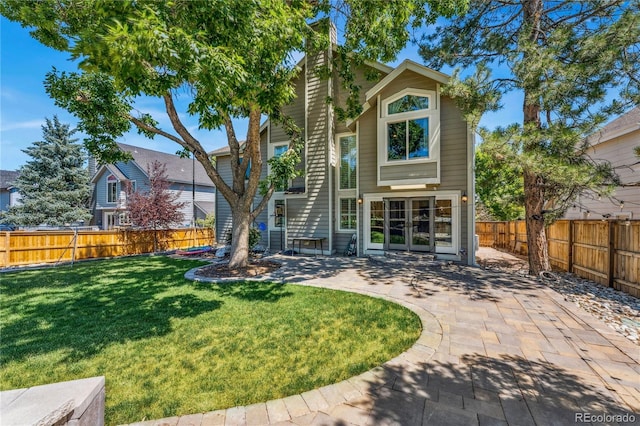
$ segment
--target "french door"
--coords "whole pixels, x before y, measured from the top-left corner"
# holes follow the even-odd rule
[[[434,251],[435,241],[433,229],[434,227],[434,197],[427,197],[423,198],[390,198],[384,200],[385,208],[385,236],[386,248],[392,250],[402,250],[432,252]]]

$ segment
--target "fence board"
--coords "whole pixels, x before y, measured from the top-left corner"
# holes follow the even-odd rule
[[[76,234],[72,231],[17,231],[0,233],[0,267],[18,266],[47,263],[67,262],[72,260],[75,246],[75,260],[149,253],[154,252],[154,231],[116,230],[114,231],[80,231]],[[158,251],[183,249],[188,247],[213,244],[215,240],[213,230],[209,229],[177,229],[158,231]]]
[[[610,286],[640,298],[640,220],[622,221],[578,220],[561,220],[546,228],[550,263],[555,269],[572,272],[577,275],[605,286]],[[526,237],[526,225],[523,220],[513,222],[478,222],[475,227],[481,232],[480,245],[489,245],[493,247],[506,249],[514,253],[527,254]]]

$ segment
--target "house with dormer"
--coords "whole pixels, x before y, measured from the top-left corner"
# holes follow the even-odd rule
[[[272,252],[289,249],[305,253],[341,254],[355,237],[357,255],[375,255],[393,251],[431,253],[440,258],[474,264],[474,137],[471,128],[452,99],[442,94],[442,88],[449,80],[449,76],[408,60],[395,67],[368,62],[356,71],[356,82],[360,87],[361,115],[349,121],[340,121],[334,113],[335,104],[326,101],[331,98],[339,105],[345,105],[347,95],[335,71],[330,78],[321,78],[313,70],[331,66],[333,52],[332,48],[300,60],[301,71],[294,82],[296,99],[282,110],[302,128],[305,142],[301,166],[303,174],[276,191],[254,225],[262,231],[262,244],[269,246]],[[267,119],[261,127],[261,150],[265,177],[268,171],[267,160],[285,152],[290,145],[285,131]],[[224,235],[232,226],[230,209],[222,195],[216,195],[216,235]],[[214,152],[221,177],[231,182],[230,155],[227,147]],[[377,74],[378,78],[371,81],[370,74]]]
[[[202,165],[190,158],[184,158],[174,155],[130,145],[119,143],[120,150],[131,153],[133,160],[97,166],[94,161],[90,161],[90,170],[93,174],[92,182],[94,186],[92,205],[93,216],[92,225],[98,226],[102,229],[112,229],[119,226],[130,226],[126,212],[127,188],[134,190],[145,190],[149,188],[150,181],[147,172],[150,165],[157,161],[165,165],[170,191],[177,193],[179,197],[177,201],[187,203],[183,209],[184,219],[183,226],[190,226],[194,219],[202,219],[214,211],[215,195],[215,187],[207,175]]]

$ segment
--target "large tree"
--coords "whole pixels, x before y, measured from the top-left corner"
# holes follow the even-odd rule
[[[341,51],[341,75],[349,85],[351,66],[366,59],[388,60],[403,47],[409,37],[408,24],[418,25],[433,21],[438,14],[450,14],[459,10],[468,0],[393,0],[385,2],[365,2],[358,0],[263,0],[175,1],[49,0],[34,2],[1,0],[0,13],[32,29],[31,35],[46,45],[71,53],[72,58],[79,59],[82,73],[51,73],[46,80],[47,91],[59,104],[80,118],[79,128],[87,134],[86,145],[103,163],[124,158],[114,140],[134,126],[144,135],[168,138],[194,154],[220,193],[230,204],[233,220],[233,232],[230,267],[243,266],[248,260],[248,238],[250,225],[265,206],[276,184],[295,175],[302,143],[299,131],[280,110],[294,97],[293,78],[299,71],[293,53],[312,53],[330,45],[328,16],[336,13],[344,24],[345,47]],[[262,167],[259,130],[261,117],[265,114],[288,130],[292,140],[290,151],[272,162],[272,174],[263,186],[263,200],[251,209],[259,186]],[[224,182],[200,141],[193,136],[183,122],[181,113],[197,116],[200,128],[207,129],[225,127],[231,154],[232,182]],[[161,99],[173,129],[161,129],[152,114],[136,110],[135,99],[143,95]],[[248,119],[248,129],[243,147],[237,138],[233,122],[237,118]],[[356,113],[359,105],[352,97],[345,110]],[[186,111],[178,111],[177,96],[187,99]],[[357,94],[357,87],[350,83],[349,87]],[[245,177],[249,163],[251,167],[246,182]]]
[[[549,269],[545,225],[563,214],[582,190],[616,184],[615,175],[607,165],[594,163],[586,155],[585,137],[603,124],[609,115],[621,112],[630,105],[639,104],[640,68],[640,2],[636,0],[545,1],[541,0],[473,0],[466,15],[454,19],[421,40],[420,52],[426,62],[437,68],[445,64],[466,67],[476,66],[483,76],[475,76],[469,81],[476,90],[465,92],[464,83],[452,84],[452,92],[463,95],[457,98],[470,114],[497,107],[496,94],[516,90],[523,92],[523,121],[491,131],[480,131],[488,152],[521,169],[523,177],[530,273],[536,274]],[[618,94],[613,102],[607,102],[607,94],[614,89]],[[488,69],[507,71],[491,77]]]
[[[70,125],[60,123],[55,115],[52,120],[46,119],[46,123],[42,127],[44,140],[35,142],[23,151],[32,158],[19,169],[20,174],[14,184],[21,195],[21,204],[11,207],[3,217],[3,222],[27,226],[45,224],[53,226],[62,226],[89,220],[92,216],[88,207],[91,195],[91,188],[89,175],[84,163],[86,158],[82,145],[76,143],[78,139],[71,139],[76,130],[70,130]]]

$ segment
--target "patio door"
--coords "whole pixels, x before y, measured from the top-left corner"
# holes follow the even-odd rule
[[[423,198],[391,198],[385,200],[385,240],[387,243],[386,248],[390,250],[401,250],[412,251],[433,252],[435,243],[433,236],[434,218],[434,197],[427,197]]]

